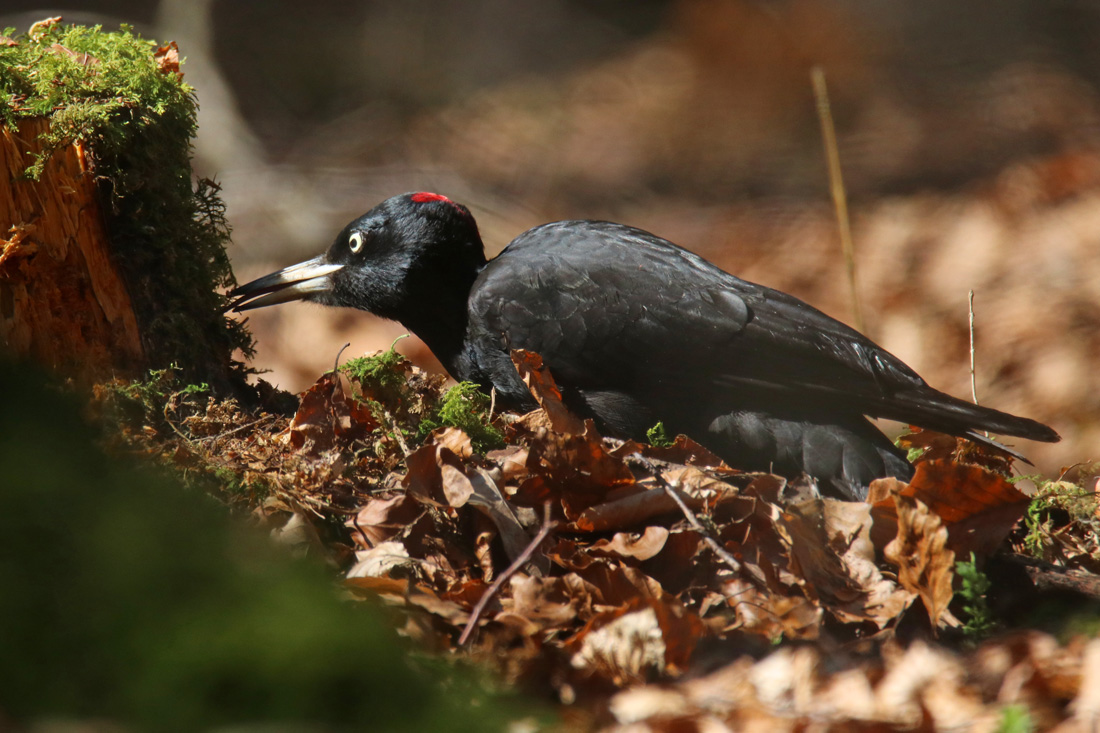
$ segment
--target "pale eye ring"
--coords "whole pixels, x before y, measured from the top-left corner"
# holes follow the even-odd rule
[[[364,238],[362,232],[352,232],[348,241],[350,250],[353,254],[357,254],[362,249],[364,242]]]

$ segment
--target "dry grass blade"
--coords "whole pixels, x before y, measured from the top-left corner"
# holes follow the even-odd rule
[[[839,153],[834,122],[831,111],[824,71],[820,66],[815,66],[811,71],[814,92],[822,133],[828,167],[830,190],[833,199],[839,233],[843,250],[856,328],[862,333],[866,332],[861,303],[858,290],[854,252],[846,194],[841,170]]]

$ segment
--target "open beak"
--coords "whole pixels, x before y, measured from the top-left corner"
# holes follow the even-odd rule
[[[307,299],[316,294],[329,292],[333,289],[332,274],[342,269],[343,265],[327,263],[323,255],[313,259],[290,266],[240,286],[228,294],[232,301],[226,309],[237,312],[297,300]]]

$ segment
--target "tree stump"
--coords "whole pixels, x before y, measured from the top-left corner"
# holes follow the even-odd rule
[[[37,181],[24,174],[41,150],[39,136],[50,128],[48,119],[30,118],[21,120],[16,130],[0,125],[0,343],[17,357],[29,359],[85,384],[116,374],[132,374],[143,365],[143,348],[131,298],[112,258],[101,206],[84,146],[79,141],[53,153]]]

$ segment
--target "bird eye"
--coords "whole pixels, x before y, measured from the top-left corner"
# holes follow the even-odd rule
[[[362,248],[364,241],[363,233],[357,232],[353,232],[349,238],[349,247],[352,253],[358,253]]]

